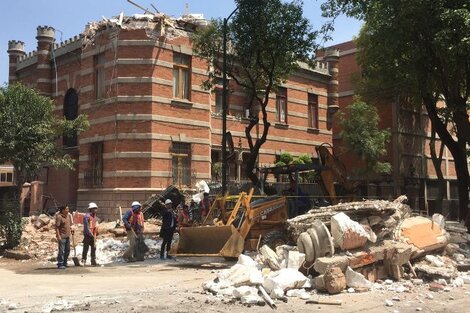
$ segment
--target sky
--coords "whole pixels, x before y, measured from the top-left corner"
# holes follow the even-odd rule
[[[103,17],[110,17],[117,16],[121,11],[126,15],[144,12],[125,0],[0,0],[0,48],[0,85],[8,81],[8,56],[7,52],[9,40],[19,40],[25,42],[25,52],[36,50],[36,26],[41,25],[47,25],[56,28],[56,42],[60,42],[79,34],[83,31],[87,22],[99,20]],[[234,0],[133,0],[143,7],[153,10],[151,3],[161,12],[174,17],[178,17],[185,14],[188,9],[190,13],[202,13],[206,19],[224,17],[231,13],[235,7]],[[350,40],[358,34],[361,25],[360,21],[342,17],[336,21],[336,30],[333,34],[333,40],[326,43],[326,46]],[[322,0],[304,0],[304,16],[309,19],[315,29],[319,29],[324,21],[321,17],[320,6]]]

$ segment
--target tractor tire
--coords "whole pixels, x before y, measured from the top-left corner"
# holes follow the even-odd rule
[[[313,245],[311,238],[307,232],[303,232],[305,233],[301,233],[299,237],[298,236],[297,244],[299,252],[304,253],[305,255],[305,261],[309,262],[313,262],[315,258],[315,253]]]
[[[286,244],[288,241],[287,237],[285,233],[281,231],[272,231],[263,236],[263,237],[260,243],[260,247],[264,246],[262,245],[266,245],[268,246],[275,251],[276,247],[279,246]]]

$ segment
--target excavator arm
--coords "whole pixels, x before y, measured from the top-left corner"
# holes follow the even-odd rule
[[[330,152],[329,148],[333,148],[328,144],[323,144],[315,148],[316,150],[321,162],[326,168],[320,172],[320,174],[323,186],[327,193],[329,197],[332,204],[336,204],[338,201],[336,193],[334,184],[335,180],[345,189],[346,194],[351,195],[354,193],[358,185],[358,182],[353,182],[348,178],[347,171],[344,165],[335,155]]]

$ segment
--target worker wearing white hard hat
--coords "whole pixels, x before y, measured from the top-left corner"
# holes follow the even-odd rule
[[[98,234],[97,219],[97,214],[98,206],[95,202],[90,202],[88,206],[89,212],[85,214],[83,222],[84,229],[83,233],[84,233],[83,245],[82,258],[82,263],[85,267],[89,248],[90,248],[91,252],[91,266],[97,266],[96,259],[96,239]]]
[[[142,205],[137,201],[133,201],[131,205],[131,209],[124,215],[123,220],[125,228],[127,232],[127,236],[129,240],[129,248],[125,252],[123,256],[124,259],[129,262],[139,261],[143,261],[145,252],[139,251],[137,250],[138,246],[136,243],[138,239],[143,241],[144,221],[144,217],[142,211]]]
[[[173,210],[173,203],[171,199],[167,199],[165,202],[165,209],[162,215],[162,224],[160,232],[160,235],[163,239],[160,252],[160,259],[165,259],[165,251],[166,253],[166,258],[171,260],[172,256],[169,253],[171,246],[173,235],[177,225],[177,222],[175,214]]]

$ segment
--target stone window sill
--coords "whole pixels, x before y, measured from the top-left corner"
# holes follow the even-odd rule
[[[173,106],[182,107],[180,108],[185,108],[189,109],[193,107],[193,103],[190,101],[186,99],[172,99],[171,101],[171,105]]]
[[[312,133],[317,134],[321,131],[317,128],[308,127],[307,130],[308,133]]]
[[[290,128],[288,127],[290,126],[286,123],[284,123],[276,122],[274,125],[275,128],[286,129]]]
[[[99,99],[95,99],[93,103],[95,105],[104,104],[105,102],[105,98],[101,98]]]

